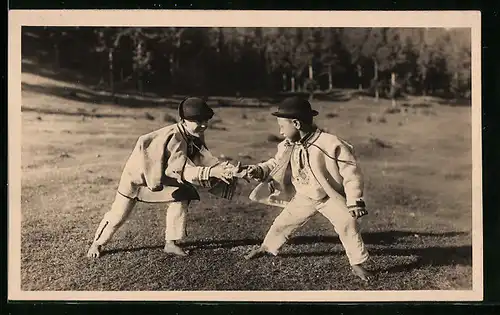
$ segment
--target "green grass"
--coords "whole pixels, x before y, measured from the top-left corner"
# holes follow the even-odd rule
[[[165,221],[165,205],[138,204],[129,220],[116,234],[99,261],[88,260],[85,256],[99,221],[111,205],[122,168],[138,136],[163,126],[165,113],[175,117],[175,110],[154,108],[121,108],[111,104],[92,104],[31,91],[23,91],[22,136],[22,242],[21,281],[23,290],[381,290],[472,289],[471,226],[471,162],[470,109],[433,105],[430,109],[383,113],[390,102],[375,103],[370,98],[345,102],[314,102],[313,107],[319,110],[318,125],[351,141],[359,155],[366,178],[366,193],[370,214],[362,220],[363,236],[372,257],[368,266],[378,274],[377,280],[367,285],[350,274],[347,259],[332,226],[319,214],[297,232],[277,257],[245,261],[243,255],[259,244],[280,210],[250,202],[247,196],[255,184],[243,184],[232,202],[217,199],[202,191],[202,202],[193,204],[188,216],[188,235],[183,244],[191,250],[191,255],[185,258],[169,257],[162,252]],[[216,108],[218,127],[207,132],[208,145],[216,155],[223,154],[246,163],[255,163],[275,155],[276,143],[267,139],[271,135],[277,135],[277,125],[267,109]],[[23,74],[23,82],[41,86],[47,83],[44,78]],[[376,119],[366,122],[370,114],[385,117],[385,122]],[[154,116],[154,120],[146,119],[145,111]]]

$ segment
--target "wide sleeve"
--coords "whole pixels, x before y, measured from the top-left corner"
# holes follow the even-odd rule
[[[364,181],[362,172],[357,159],[355,155],[353,147],[349,144],[342,141],[336,148],[335,152],[338,169],[343,181],[344,191],[346,195],[346,202],[347,206],[356,205],[356,200],[363,200]]]
[[[273,170],[276,167],[283,156],[285,151],[285,141],[284,141],[279,144],[278,143],[277,152],[275,156],[264,162],[257,164],[262,170],[263,173],[261,177],[263,179],[267,177]]]
[[[144,171],[144,177],[147,187],[152,190],[161,187],[161,183],[162,173],[164,165],[163,163],[165,158],[164,144],[159,137],[147,136],[141,136],[138,140],[136,145],[136,149],[142,157],[142,168]]]
[[[174,135],[171,140],[167,143],[165,151],[168,153],[167,166],[165,171],[165,175],[176,179],[181,182],[186,181],[194,185],[204,187],[211,187],[210,174],[211,166],[197,166],[186,156],[187,146],[186,142],[179,139],[177,139]]]

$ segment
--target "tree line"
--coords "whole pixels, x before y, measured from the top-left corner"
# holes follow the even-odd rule
[[[156,28],[114,27],[23,27],[23,58],[36,57],[40,63],[50,63],[54,68],[74,70],[99,82],[100,86],[113,92],[122,91],[152,92],[164,95],[170,94],[241,95],[288,92],[315,91],[330,91],[335,88],[347,88],[367,91],[377,97],[397,93],[420,95],[436,95],[465,98],[470,98],[471,82],[471,29],[417,28],[231,28],[227,27],[185,28],[161,27]]]

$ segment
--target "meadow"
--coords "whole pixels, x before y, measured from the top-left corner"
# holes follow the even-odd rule
[[[400,101],[396,110],[391,109],[390,101],[381,99],[378,103],[369,97],[352,97],[341,100],[314,100],[311,105],[320,112],[317,125],[348,140],[354,145],[366,178],[366,198],[369,214],[361,220],[363,236],[371,255],[368,267],[378,274],[374,282],[366,283],[352,276],[342,247],[330,223],[319,214],[294,234],[277,257],[245,261],[243,256],[260,243],[280,209],[250,202],[247,195],[256,184],[243,182],[232,201],[222,200],[202,191],[202,202],[194,203],[188,215],[188,236],[183,243],[192,253],[184,259],[163,254],[165,215],[165,205],[138,204],[128,221],[115,235],[99,260],[89,260],[85,256],[99,222],[112,203],[122,168],[138,136],[174,122],[176,114],[175,101],[164,107],[145,101],[139,106],[117,104],[111,99],[92,94],[85,87],[29,73],[22,73],[22,219],[21,278],[22,290],[357,290],[440,290],[472,288],[472,243],[471,220],[472,214],[471,107],[450,105],[436,99],[414,98]],[[207,133],[207,144],[215,154],[233,162],[256,163],[273,156],[276,150],[278,127],[269,107],[235,106],[216,106],[216,118]]]

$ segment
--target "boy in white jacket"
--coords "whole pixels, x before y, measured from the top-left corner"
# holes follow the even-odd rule
[[[308,101],[295,97],[284,100],[280,105],[277,112],[272,114],[277,117],[281,135],[286,139],[278,145],[278,153],[268,161],[247,167],[247,176],[262,182],[251,192],[250,199],[262,203],[285,208],[274,221],[260,247],[250,252],[245,258],[249,259],[268,254],[277,255],[278,251],[294,231],[305,223],[318,212],[321,212],[333,225],[347,254],[353,274],[368,282],[373,275],[363,267],[369,256],[359,231],[357,219],[367,214],[363,197],[363,177],[351,145],[335,136],[321,131],[314,126],[312,118],[319,113],[312,109]]]
[[[214,114],[213,110],[201,99],[192,97],[184,100],[179,106],[180,123],[173,124],[147,134],[140,136],[123,170],[114,201],[110,209],[104,216],[98,227],[92,244],[87,254],[88,258],[99,258],[102,247],[109,242],[113,235],[126,220],[137,202],[164,203],[168,205],[166,216],[165,246],[163,251],[180,256],[187,256],[186,252],[175,243],[186,235],[186,215],[190,201],[201,199],[195,187],[217,188],[222,187],[222,198],[234,189],[235,182],[232,175],[237,171],[233,165],[226,163],[219,163],[218,159],[211,154],[204,141],[204,133],[207,128],[207,124]]]

